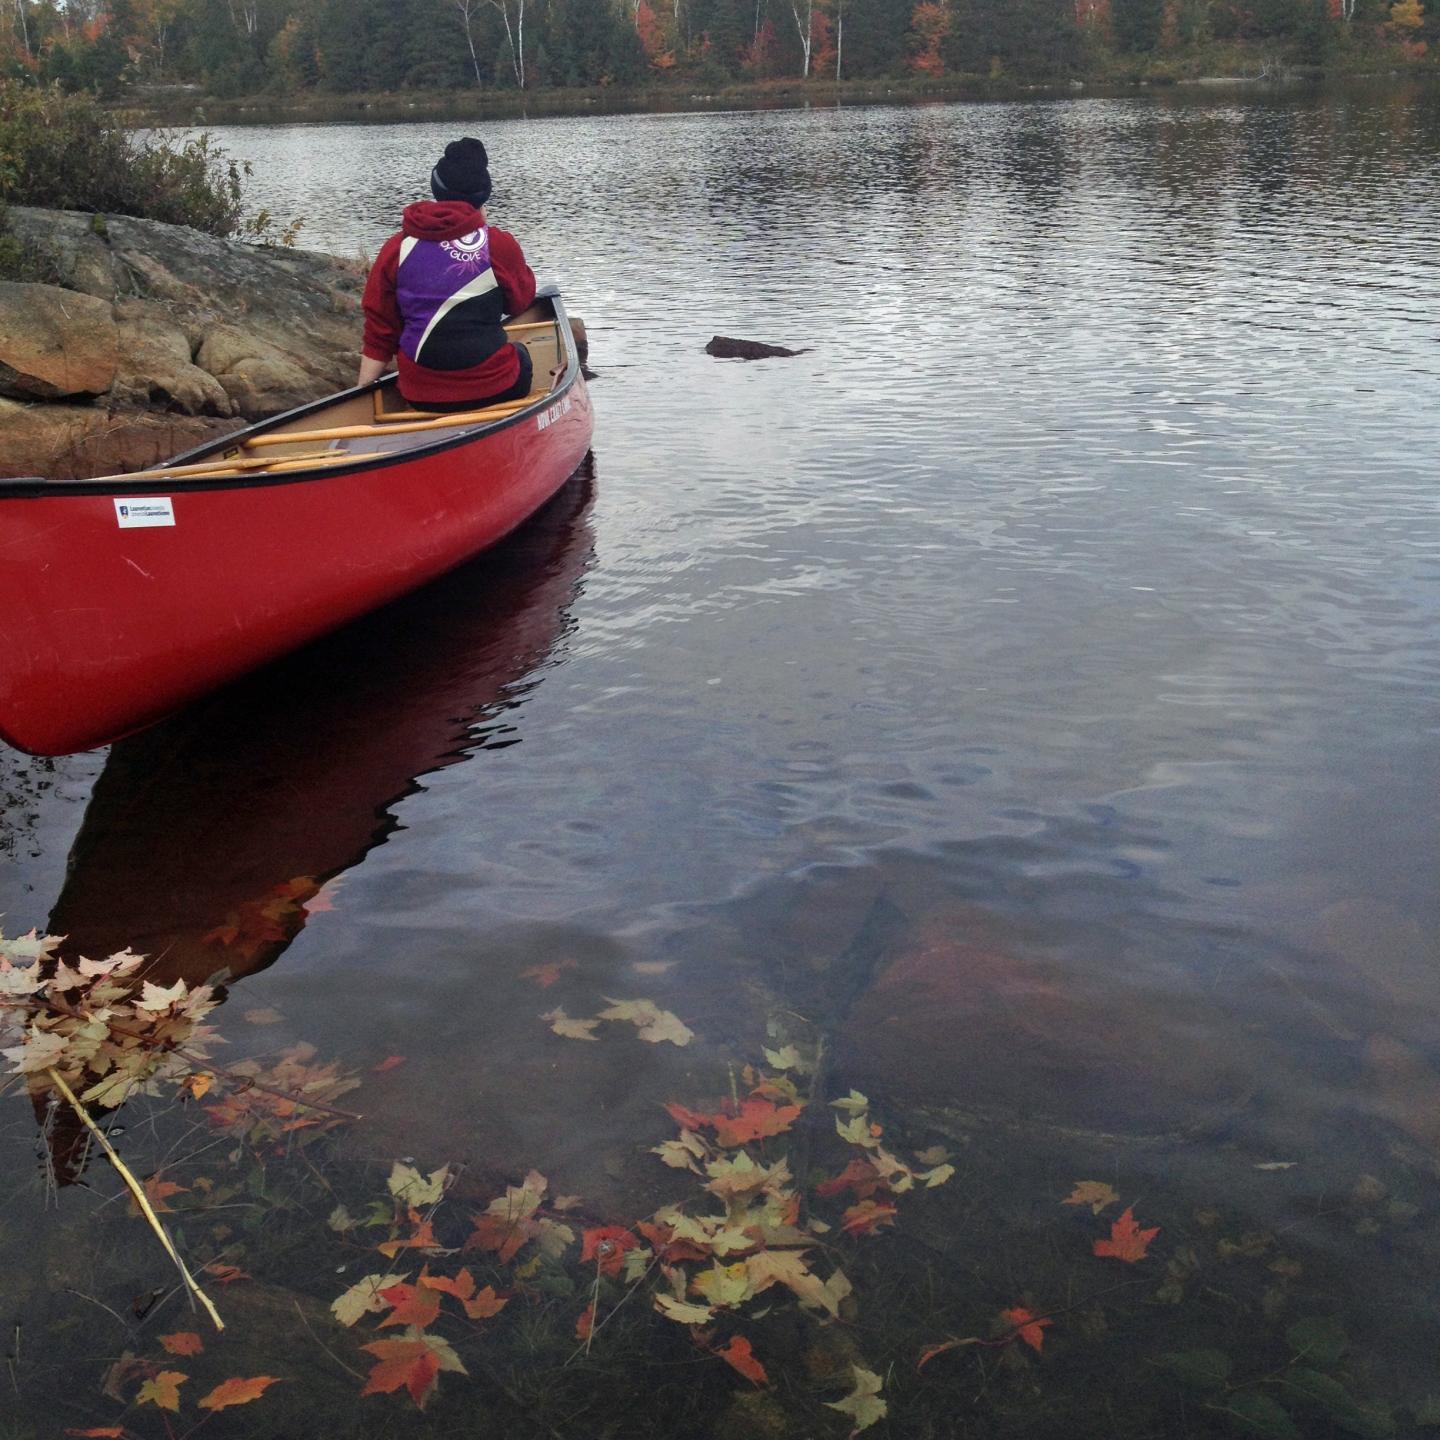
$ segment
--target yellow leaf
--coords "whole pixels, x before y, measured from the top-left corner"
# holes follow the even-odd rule
[[[403,1204],[416,1209],[437,1204],[443,1196],[448,1175],[448,1166],[444,1166],[429,1175],[428,1180],[412,1167],[396,1161],[387,1182],[390,1193]]]
[[[732,1307],[742,1303],[753,1296],[754,1288],[750,1280],[747,1265],[742,1262],[726,1267],[714,1264],[711,1269],[695,1276],[690,1287],[712,1305],[718,1307]]]
[[[357,1282],[331,1304],[331,1311],[342,1325],[349,1327],[355,1324],[364,1314],[379,1313],[388,1308],[387,1302],[380,1297],[380,1292],[405,1282],[405,1276],[390,1274],[384,1275],[372,1274]]]
[[[655,1296],[654,1308],[665,1317],[681,1324],[692,1325],[705,1323],[714,1318],[715,1311],[710,1306],[688,1304],[664,1293]]]
[[[244,1012],[244,1018],[247,1022],[258,1025],[267,1025],[280,1023],[284,1020],[284,1016],[274,1008],[266,1007],[251,1010]]]
[[[853,1422],[852,1435],[868,1428],[887,1414],[887,1402],[878,1397],[882,1386],[881,1377],[875,1373],[857,1366],[852,1366],[854,1388],[851,1393],[838,1402],[826,1402],[827,1406],[850,1416]]]
[[[172,1413],[179,1413],[179,1385],[189,1378],[184,1372],[162,1371],[143,1384],[136,1397],[135,1404],[153,1404]]]
[[[935,1188],[947,1182],[955,1173],[955,1166],[948,1164],[942,1164],[928,1171],[921,1173],[916,1177],[924,1182],[927,1188]]]
[[[867,1111],[870,1105],[867,1097],[852,1089],[847,1097],[831,1102],[832,1106],[852,1115],[860,1115]]]
[[[836,1131],[848,1143],[866,1148],[876,1148],[879,1139],[871,1134],[870,1126],[866,1114],[856,1114],[849,1122],[836,1118]]]
[[[568,1016],[563,1008],[559,1007],[539,1017],[548,1023],[553,1032],[562,1037],[580,1040],[597,1041],[598,1037],[591,1033],[601,1023],[596,1019],[577,1019]]]
[[[678,1046],[685,1046],[694,1038],[692,1031],[672,1013],[661,1009],[648,999],[632,1001],[615,1001],[606,996],[610,1008],[599,1013],[599,1020],[628,1022],[636,1025],[639,1038],[654,1043],[667,1041]]]

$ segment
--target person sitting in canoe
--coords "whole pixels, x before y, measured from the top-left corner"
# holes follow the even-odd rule
[[[479,140],[467,137],[450,143],[430,176],[434,200],[410,204],[403,212],[402,229],[383,244],[369,274],[363,297],[364,329],[358,384],[377,381],[397,355],[399,390],[413,408],[442,412],[463,410],[525,396],[530,390],[533,366],[525,346],[508,342],[501,320],[529,308],[535,299],[536,280],[515,237],[487,222],[483,208],[492,190],[486,150]]]

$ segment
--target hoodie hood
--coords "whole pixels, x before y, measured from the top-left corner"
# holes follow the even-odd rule
[[[414,203],[403,209],[402,232],[405,236],[428,241],[439,241],[459,238],[481,228],[485,223],[484,213],[466,201],[423,201]]]

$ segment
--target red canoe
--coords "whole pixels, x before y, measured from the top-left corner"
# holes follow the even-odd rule
[[[144,727],[187,702],[448,571],[507,535],[543,505],[576,469],[591,445],[592,413],[575,341],[559,298],[551,295],[509,328],[531,348],[537,391],[522,401],[459,415],[430,416],[404,409],[391,380],[339,394],[190,451],[154,471],[73,481],[0,480],[0,740],[33,754],[60,754],[97,747]]]

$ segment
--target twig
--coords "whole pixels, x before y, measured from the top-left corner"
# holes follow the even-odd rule
[[[129,1169],[59,1072],[51,1066],[45,1073],[97,1141],[126,1184],[144,1216],[179,1270],[192,1296],[201,1303],[218,1330],[224,1330],[224,1323],[210,1300],[192,1276],[150,1203],[141,1184]]]
[[[294,1307],[301,1322],[314,1341],[340,1368],[353,1377],[363,1382],[367,1378],[341,1360],[329,1348],[314,1331],[304,1313],[298,1301],[294,1301]]]

